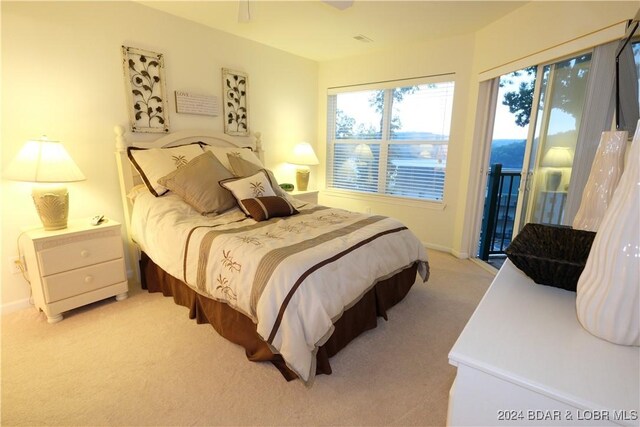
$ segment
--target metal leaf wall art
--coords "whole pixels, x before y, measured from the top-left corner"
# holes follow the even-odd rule
[[[223,68],[222,70],[224,101],[224,131],[226,134],[233,135],[245,136],[249,135],[248,114],[248,76],[244,73]]]
[[[131,128],[132,132],[169,132],[169,125],[164,73],[164,60],[162,54],[130,47],[122,46],[123,64]]]

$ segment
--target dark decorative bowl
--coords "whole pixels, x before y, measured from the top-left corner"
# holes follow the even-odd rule
[[[294,185],[289,183],[283,183],[279,185],[284,191],[289,192],[294,190]]]
[[[569,227],[529,223],[524,226],[505,251],[512,263],[538,284],[556,287],[575,292],[578,280],[584,268],[596,233],[588,231],[576,230]]]

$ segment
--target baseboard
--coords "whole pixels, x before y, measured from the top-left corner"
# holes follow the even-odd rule
[[[442,252],[448,253],[460,259],[465,259],[469,258],[469,254],[465,252],[463,252],[457,251],[451,248],[440,245],[429,243],[422,242],[423,246],[427,247],[425,248],[436,250]]]
[[[471,261],[487,271],[494,274],[497,274],[498,270],[498,269],[487,263],[477,258],[472,258]]]
[[[479,258],[470,257],[468,253],[464,252],[457,251],[453,249],[438,245],[426,243],[422,242],[426,248],[436,250],[442,252],[448,253],[453,255],[460,259],[469,259],[484,269],[494,274],[499,270],[489,264],[478,259]]]
[[[32,307],[29,298],[24,299],[20,300],[4,304],[3,304],[1,308],[2,314],[15,312],[23,309]]]
[[[446,247],[441,245],[433,244],[431,243],[421,242],[427,249],[431,249],[447,253],[451,253],[451,248]]]
[[[452,249],[451,252],[453,255],[460,259],[466,259],[470,258],[469,254],[466,252],[462,252]]]

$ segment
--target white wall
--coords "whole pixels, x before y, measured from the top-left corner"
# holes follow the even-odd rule
[[[576,39],[583,38],[596,31],[633,18],[640,7],[640,2],[636,1],[619,2],[615,1],[532,1],[480,30],[476,33],[477,45],[476,66],[480,72],[529,56],[547,51]],[[576,51],[571,51],[564,54],[569,54]],[[554,59],[547,56],[547,60]],[[591,46],[583,46],[584,49]]]
[[[473,61],[474,37],[470,34],[431,42],[418,43],[385,52],[321,63],[319,73],[319,131],[317,152],[321,153],[321,164],[325,164],[326,154],[326,132],[327,88],[399,79],[451,73],[455,84],[452,120],[447,163],[447,170],[443,203],[415,202],[406,203],[401,199],[361,195],[344,197],[332,192],[323,192],[320,199],[323,204],[339,206],[358,211],[369,211],[373,213],[393,216],[401,220],[429,246],[449,251],[454,245],[452,232],[458,203],[457,191],[461,186],[458,172],[462,167],[462,155],[465,142],[465,120],[470,99]],[[325,169],[320,167],[321,185],[324,185]]]
[[[274,169],[280,180],[294,182],[295,171],[283,164],[295,142],[314,139],[317,132],[317,63],[230,35],[130,2],[2,2],[1,6],[2,66],[2,167],[8,164],[26,140],[45,134],[62,142],[86,176],[86,181],[70,184],[70,218],[90,217],[99,212],[122,223],[123,217],[114,152],[114,125],[128,123],[120,48],[122,44],[164,53],[171,129],[204,128],[223,131],[222,117],[175,114],[173,91],[178,90],[221,96],[221,67],[246,71],[249,76],[250,129],[261,132],[267,165]],[[31,184],[2,180],[2,251],[0,258],[2,265],[2,303],[5,308],[24,303],[29,294],[28,285],[20,276],[9,274],[8,258],[17,255],[16,241],[21,227],[40,225],[30,195]]]

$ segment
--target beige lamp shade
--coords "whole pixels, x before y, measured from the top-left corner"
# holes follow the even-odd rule
[[[86,178],[72,159],[62,144],[57,141],[50,141],[44,137],[39,140],[33,140],[27,141],[20,151],[7,168],[4,173],[5,178],[18,181],[59,183],[64,182],[71,182],[85,180]]]
[[[365,162],[371,161],[375,158],[374,157],[373,153],[369,145],[363,143],[356,145],[354,152],[355,155],[357,160]]]
[[[548,150],[543,158],[542,165],[540,166],[547,167],[554,167],[556,168],[571,167],[573,162],[573,154],[572,150],[568,147],[553,147]]]
[[[307,191],[310,172],[308,166],[318,165],[319,161],[311,145],[306,142],[301,142],[294,147],[293,154],[288,162],[302,167],[298,168],[296,172],[296,184],[299,191]]]
[[[11,180],[41,183],[52,183],[48,185],[34,186],[32,194],[37,210],[45,229],[50,230],[66,228],[68,215],[68,193],[66,187],[59,183],[78,181],[86,179],[83,174],[60,142],[48,140],[44,137],[38,140],[28,140],[4,172],[4,177]]]
[[[299,165],[303,165],[310,166],[319,164],[319,161],[312,147],[309,143],[305,142],[301,142],[294,147],[293,155],[292,155],[288,163]]]
[[[558,191],[563,177],[563,172],[560,168],[567,168],[572,166],[573,162],[573,151],[568,147],[551,147],[545,154],[542,161],[541,166],[548,168],[546,175],[547,191]]]

